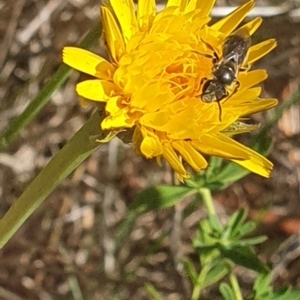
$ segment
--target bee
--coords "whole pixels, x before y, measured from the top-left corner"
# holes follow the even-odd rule
[[[220,101],[230,95],[226,89],[236,83],[235,89],[239,88],[239,83],[237,82],[237,78],[238,74],[241,69],[248,52],[251,42],[249,33],[244,29],[228,37],[225,41],[222,48],[222,58],[217,60],[213,67],[212,71],[212,75],[213,79],[207,80],[203,87],[203,91],[201,97],[204,102],[209,103],[213,102],[217,102],[220,112],[219,117],[220,122],[222,112],[221,108]]]

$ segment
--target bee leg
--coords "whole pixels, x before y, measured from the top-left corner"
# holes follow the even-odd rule
[[[220,101],[217,101],[217,103],[219,110],[219,121],[222,122],[222,109]]]
[[[251,69],[251,65],[244,65],[246,66],[241,66],[239,69],[240,72],[246,72],[250,70]]]
[[[207,81],[208,79],[209,78],[204,78],[206,77],[202,78],[200,84],[202,85],[204,81]]]
[[[207,58],[213,59],[214,60],[215,59],[214,55],[212,55],[200,52],[200,51],[195,50],[191,50],[191,52],[195,53],[195,54],[203,56]]]
[[[201,37],[201,41],[213,52],[213,55],[210,55],[210,58],[213,58],[213,63],[215,64],[216,62],[220,61],[220,56],[219,58],[216,52],[213,47],[202,38]],[[208,54],[207,57],[209,57]]]
[[[201,79],[200,84],[201,89],[200,94],[197,94],[196,97],[198,97],[202,98],[203,96],[204,94],[205,96],[205,92],[204,88],[205,84],[203,86],[203,83],[208,81],[209,79],[204,77],[204,78]]]
[[[235,84],[235,86],[233,90],[230,94],[231,94],[231,96],[235,94],[239,89],[240,85],[239,81],[236,81]]]
[[[238,81],[236,81],[236,85],[234,91],[234,93],[238,91],[236,90],[238,90],[240,86],[240,82]]]

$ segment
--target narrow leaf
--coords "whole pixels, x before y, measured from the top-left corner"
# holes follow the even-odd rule
[[[220,292],[225,300],[234,300],[235,298],[233,290],[231,288],[228,284],[222,283],[221,282],[219,289]]]
[[[219,281],[228,274],[229,270],[228,269],[228,264],[224,261],[220,261],[213,267],[212,267],[205,278],[203,285],[205,287],[212,285],[217,282]]]
[[[264,242],[269,238],[266,236],[258,236],[256,237],[243,239],[236,242],[238,244],[242,246],[248,245],[249,246],[256,245]]]
[[[52,75],[52,76],[39,93],[31,102],[21,115],[18,116],[11,121],[4,132],[0,136],[0,149],[4,149],[19,135],[21,130],[25,128],[38,114],[41,110],[48,102],[49,99],[55,90],[57,90],[66,80],[71,72],[70,68],[64,65],[59,67],[56,73]],[[79,47],[87,49],[94,45],[98,40],[101,34],[102,30],[102,26],[99,22],[94,28],[93,27],[79,45]]]
[[[0,250],[26,220],[40,205],[51,192],[80,164],[96,149],[99,145],[92,136],[99,135],[99,125],[101,121],[98,112],[84,124],[84,125],[68,142],[51,160],[47,165],[31,183],[26,189],[20,197],[16,200],[8,211],[0,221]]]
[[[139,213],[144,213],[148,211],[161,209],[173,206],[179,202],[185,197],[194,194],[198,191],[190,187],[184,186],[159,186],[155,187],[148,188],[144,190],[136,196],[132,204],[129,209],[131,210],[135,210]]]
[[[238,232],[240,227],[241,227],[245,220],[247,215],[247,210],[245,209],[240,209],[233,214],[228,222],[226,227],[230,228],[231,233],[230,235],[234,236],[236,232]]]
[[[221,247],[220,250],[223,256],[229,259],[235,263],[235,264],[243,266],[246,268],[253,270],[260,273],[267,273],[268,271],[267,267],[259,260],[257,256],[250,248],[251,247],[243,246],[234,246],[236,247],[229,248]]]
[[[194,286],[197,282],[197,279],[198,275],[193,262],[189,259],[187,258],[183,260],[184,266],[184,268],[186,273],[187,273],[193,284]]]
[[[152,284],[147,283],[146,282],[145,287],[147,294],[152,298],[150,299],[157,300],[163,300],[163,299],[155,288]]]
[[[290,288],[284,288],[279,291],[274,293],[274,295],[270,297],[270,300],[295,300],[300,299],[300,290],[293,290]]]
[[[232,235],[235,239],[239,239],[244,236],[251,233],[255,230],[257,226],[255,222],[251,221],[250,221],[246,223],[237,228],[236,232],[233,234]]]

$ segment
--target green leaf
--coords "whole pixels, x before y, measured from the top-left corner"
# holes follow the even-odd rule
[[[268,299],[265,297],[269,297],[272,292],[271,283],[271,274],[269,273],[267,274],[260,274],[257,278],[254,284],[253,291],[254,289],[254,297],[250,299],[256,300],[263,299]]]
[[[242,237],[251,233],[255,230],[257,226],[255,222],[251,221],[248,222],[240,226],[233,236],[236,239],[240,239]]]
[[[21,226],[25,221],[39,206],[52,191],[100,145],[95,141],[100,132],[99,125],[101,121],[99,114],[95,113],[73,137],[68,142],[51,160],[47,165],[31,183],[26,189],[20,197],[16,200],[8,211],[0,221],[0,248],[2,248],[5,244]]]
[[[211,227],[211,231],[215,231],[215,233],[219,233],[216,235],[219,237],[224,229],[219,219],[216,215],[209,215],[209,223],[208,223]]]
[[[288,287],[278,290],[280,291],[273,292],[272,289],[271,279],[271,275],[270,273],[268,274],[260,274],[257,278],[255,282],[253,290],[254,290],[254,296],[247,299],[256,300],[266,300],[264,299],[273,300],[288,300],[293,299],[295,300],[300,299],[300,290],[292,290]]]
[[[265,242],[268,238],[267,236],[256,236],[258,237],[249,238],[240,240],[239,239],[236,243],[242,246],[248,245],[249,246],[255,245],[258,244]]]
[[[151,299],[156,300],[163,300],[163,299],[155,288],[152,284],[146,283],[145,286],[146,291],[151,298]]]
[[[290,290],[292,289],[288,287],[288,288],[281,289],[281,290],[274,293],[273,296],[271,296],[270,300],[296,300],[300,299],[300,290]]]
[[[65,65],[59,67],[56,73],[52,75],[52,76],[39,93],[30,103],[21,115],[18,116],[11,121],[5,130],[0,136],[0,149],[4,149],[19,135],[21,130],[25,128],[38,114],[47,103],[51,95],[65,82],[72,70]],[[82,41],[78,47],[87,49],[96,44],[98,41],[102,31],[102,26],[99,22],[94,28],[92,28],[85,38]]]
[[[185,258],[183,262],[185,271],[187,273],[191,280],[194,286],[197,282],[198,275],[196,270],[194,264],[190,259],[186,258]]]
[[[202,188],[205,184],[204,170],[200,173],[196,174],[191,178],[185,181],[186,186],[188,186],[192,188],[197,189]]]
[[[216,244],[216,242],[219,242],[219,236],[215,237],[214,234],[213,229],[208,219],[206,219],[202,221],[201,220],[200,225],[197,234],[196,238],[193,240],[193,244],[195,248],[197,248],[201,249],[201,247],[209,247]]]
[[[247,216],[247,212],[248,213],[246,209],[241,209],[237,211],[232,215],[227,224],[226,227],[230,227],[231,229],[231,235],[235,235],[237,231],[238,233],[240,229],[240,228],[243,224]]]
[[[264,273],[268,272],[268,270],[266,266],[260,261],[255,253],[247,246],[236,246],[231,248],[221,247],[220,250],[223,256],[229,259],[235,263],[235,264],[243,266],[246,268],[253,270],[260,273]]]
[[[213,178],[214,182],[218,182],[220,186],[220,189],[223,189],[227,187],[231,184],[246,176],[246,175],[250,173],[248,170],[232,162],[230,162],[220,171],[218,175],[217,175]]]
[[[196,193],[198,191],[193,188],[185,186],[160,186],[148,188],[144,190],[136,196],[132,204],[129,208],[130,210],[134,210],[139,213],[143,213],[154,210],[157,210],[173,206],[179,202],[185,197]]]
[[[218,173],[221,167],[223,160],[223,159],[217,157],[211,156],[209,162],[209,166],[205,173],[206,180],[209,181],[210,178],[215,176],[216,173]]]
[[[222,235],[224,240],[232,240],[234,236],[239,230],[242,224],[245,220],[247,213],[246,209],[241,209],[237,211],[231,216],[231,217],[225,227],[225,229]]]
[[[205,279],[203,283],[203,287],[206,287],[212,285],[217,282],[219,281],[229,273],[228,264],[224,261],[218,261],[210,270],[206,276]]]
[[[228,284],[222,283],[221,282],[219,289],[219,290],[221,294],[225,300],[234,300],[235,298],[235,297],[234,293],[232,289]]]
[[[272,143],[272,139],[263,129],[262,131],[252,137],[252,141],[255,141],[255,143],[253,143],[253,149],[257,151],[261,154],[263,155],[267,155],[270,151]]]

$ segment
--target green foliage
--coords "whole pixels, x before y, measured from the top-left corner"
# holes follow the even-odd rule
[[[219,289],[221,294],[225,300],[231,300],[236,299],[235,294],[234,296],[234,292],[230,285],[229,285],[225,283],[221,283]]]
[[[193,288],[191,299],[193,300],[200,299],[201,294],[205,288],[214,285],[219,284],[219,291],[224,300],[243,300],[242,293],[239,286],[238,281],[234,273],[234,268],[238,265],[257,272],[258,276],[253,288],[253,295],[247,300],[263,300],[261,299],[288,300],[292,297],[300,299],[300,291],[293,291],[289,289],[285,289],[275,292],[272,290],[270,277],[270,273],[266,265],[257,256],[252,247],[265,241],[265,236],[248,236],[253,233],[256,227],[255,222],[247,220],[247,209],[241,209],[235,212],[229,219],[226,224],[222,224],[218,217],[215,213],[210,191],[207,187],[214,188],[222,188],[228,184],[232,180],[234,181],[245,175],[247,171],[234,164],[229,164],[222,169],[222,161],[216,158],[212,158],[210,168],[207,173],[198,174],[194,179],[188,181],[185,186],[159,186],[146,189],[139,193],[130,207],[132,218],[128,218],[127,221],[134,223],[136,216],[150,211],[162,209],[174,206],[181,201],[184,197],[192,195],[200,195],[205,206],[208,212],[208,217],[200,222],[196,236],[193,240],[193,245],[196,253],[198,254],[200,267],[196,267],[192,260],[186,257],[183,262],[185,271],[191,281]],[[151,285],[147,285],[146,290],[151,299],[162,299],[158,291]],[[229,284],[223,281],[229,278]],[[241,170],[236,174],[237,169]],[[229,174],[235,174],[230,177]]]
[[[253,297],[247,299],[250,300],[266,300],[264,299],[273,300],[283,300],[300,299],[300,290],[294,290],[294,291],[289,288],[284,288],[278,291],[274,292],[271,287],[271,278],[270,274],[267,274],[263,275],[259,275],[256,280],[253,288],[254,292]]]
[[[247,221],[247,209],[241,209],[235,212],[229,219],[226,224],[222,224],[214,211],[212,200],[209,190],[202,187],[200,183],[204,183],[203,174],[195,181],[191,181],[185,186],[159,186],[146,189],[140,193],[130,207],[130,212],[132,212],[132,218],[126,219],[133,223],[137,215],[153,210],[157,210],[173,206],[181,201],[184,197],[196,194],[198,192],[202,197],[203,203],[207,208],[209,213],[207,218],[201,221],[196,236],[193,240],[194,251],[198,254],[200,270],[189,258],[184,258],[184,269],[191,281],[193,288],[191,299],[199,299],[203,289],[219,283],[220,293],[225,300],[242,299],[240,288],[237,280],[234,274],[234,267],[238,265],[256,271],[259,275],[253,289],[253,296],[248,300],[271,299],[276,299],[283,300],[292,295],[298,296],[298,292],[294,292],[287,289],[276,292],[272,291],[270,280],[270,275],[267,266],[259,260],[252,247],[257,244],[264,242],[267,238],[263,236],[258,236],[248,237],[256,229],[256,224],[252,221]],[[162,299],[158,291],[151,285],[147,285],[146,290],[151,299]],[[214,159],[212,165],[215,169],[221,167],[220,160]],[[229,277],[230,284],[221,281]],[[228,169],[233,166],[227,166]]]
[[[130,207],[130,210],[134,210],[138,213],[144,213],[153,210],[157,210],[174,206],[182,200],[186,196],[195,194],[197,191],[193,187],[183,186],[160,186],[148,188],[139,193],[134,200],[134,201]]]
[[[216,249],[220,255],[220,259],[226,258],[239,265],[249,268],[258,272],[262,272],[267,271],[265,267],[260,261],[251,248],[252,245],[259,243],[265,240],[265,237],[258,237],[249,240],[243,237],[255,230],[255,224],[252,222],[245,222],[247,212],[245,209],[241,209],[233,214],[226,225],[223,227],[215,216],[211,216],[207,219],[201,222],[196,239],[194,241],[194,246],[199,254],[210,255],[210,252],[216,252]]]
[[[145,289],[147,293],[151,298],[153,300],[163,300],[163,299],[153,285],[149,284],[146,284],[145,287]]]

